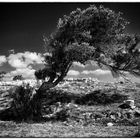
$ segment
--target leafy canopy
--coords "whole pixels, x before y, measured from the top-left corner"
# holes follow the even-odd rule
[[[13,81],[20,80],[24,80],[23,76],[21,75],[17,75],[13,77]]]
[[[132,35],[126,34],[125,26],[129,23],[122,17],[122,13],[119,12],[117,13],[109,9],[102,6],[96,7],[95,5],[91,5],[88,9],[82,10],[78,8],[74,11],[71,12],[68,16],[64,15],[58,22],[56,31],[48,37],[44,37],[46,52],[45,60],[46,62],[46,71],[48,71],[48,77],[53,77],[52,82],[57,75],[60,81],[67,73],[69,69],[72,64],[72,62],[76,61],[81,63],[85,65],[87,61],[91,60],[97,62],[100,67],[107,66],[112,72],[113,76],[122,72],[120,71],[127,71],[133,74],[140,74],[139,69],[140,60],[139,52],[135,49],[139,42],[139,35]]]

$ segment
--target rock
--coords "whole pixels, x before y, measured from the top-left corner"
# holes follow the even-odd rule
[[[63,125],[68,126],[70,126],[66,120],[65,122],[64,120]]]
[[[4,107],[0,107],[0,112],[4,110],[6,109]]]
[[[132,119],[133,117],[133,113],[131,112],[126,112],[126,115],[127,119]]]
[[[134,101],[135,100],[129,99],[125,101],[124,102],[124,103],[119,106],[118,107],[122,109],[134,109],[135,108]]]
[[[121,118],[122,114],[119,112],[117,112],[117,117],[120,118]]]
[[[112,125],[113,127],[113,123],[109,122],[108,124],[107,122],[107,126],[111,127]]]
[[[135,109],[134,112],[135,110],[134,115],[136,117],[140,117],[140,109]]]
[[[1,95],[1,97],[4,97],[9,96],[9,92],[3,92]]]
[[[66,107],[71,108],[77,108],[79,106],[73,103],[68,103],[66,106]]]
[[[130,105],[133,110],[135,108],[134,101],[134,100],[130,99],[127,100],[123,103]]]
[[[116,120],[116,119],[115,115],[110,115],[110,118],[114,120]]]
[[[127,104],[124,103],[118,106],[118,107],[122,109],[131,109],[131,106]]]
[[[131,106],[131,109],[135,109],[137,107],[135,106]]]
[[[0,98],[0,103],[6,100],[5,99],[5,98]]]
[[[104,116],[101,114],[95,114],[94,116],[95,120],[99,120]]]

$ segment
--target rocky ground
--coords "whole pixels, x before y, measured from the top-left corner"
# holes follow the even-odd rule
[[[47,93],[46,97],[42,101],[42,113],[45,119],[38,123],[34,122],[23,122],[3,121],[0,122],[0,136],[3,137],[134,137],[138,130],[140,118],[140,84],[136,83],[105,83],[89,79],[90,80],[79,80],[67,81],[63,82],[53,89]],[[10,108],[10,104],[12,101],[9,97],[7,90],[10,86],[3,85],[7,88],[1,90],[0,99],[0,111],[6,108]],[[120,108],[120,105],[123,105],[128,98],[134,101],[134,107],[129,106],[128,108]]]

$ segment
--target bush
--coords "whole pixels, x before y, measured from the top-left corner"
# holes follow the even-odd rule
[[[33,94],[34,88],[32,87],[28,84],[24,84],[24,85],[14,87],[9,90],[11,98],[13,99],[11,106],[11,113],[12,111],[11,117],[15,119],[16,120],[30,120],[34,119],[39,111],[38,109],[39,109],[37,105],[36,106],[36,102],[33,99]]]
[[[49,118],[50,120],[57,121],[66,121],[71,118],[74,117],[72,116],[76,114],[75,113],[79,110],[77,105],[76,105],[72,103],[64,103],[58,102],[53,105],[50,105],[48,108],[49,111],[46,112],[47,115],[44,114],[45,119],[46,118]]]
[[[139,131],[133,136],[136,137],[140,137],[140,132]]]

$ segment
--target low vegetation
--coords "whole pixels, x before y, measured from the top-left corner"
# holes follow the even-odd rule
[[[43,97],[41,101],[41,109],[42,117],[40,120],[36,120],[34,116],[33,110],[30,110],[30,100],[28,100],[32,98],[32,92],[33,88],[28,85],[23,85],[18,88],[13,88],[9,90],[13,99],[11,102],[11,108],[7,108],[13,110],[12,111],[9,117],[4,116],[3,119],[1,116],[0,126],[1,130],[0,131],[0,136],[3,137],[135,137],[139,136],[138,135],[139,116],[136,116],[134,112],[129,113],[130,109],[124,110],[117,107],[130,96],[136,101],[135,103],[139,108],[139,101],[140,97],[138,93],[139,93],[139,88],[131,90],[126,89],[117,92],[113,89],[104,89],[104,86],[102,89],[96,90],[93,87],[93,91],[88,93],[83,94],[83,89],[78,93],[70,92],[66,91],[64,87],[55,88],[48,91]],[[108,123],[112,123],[114,126],[108,126]],[[124,93],[125,90],[127,90],[127,92]],[[28,117],[32,115],[32,117]]]
[[[128,34],[126,31],[127,20],[123,18],[120,12],[117,13],[103,6],[96,7],[95,5],[92,5],[86,9],[82,10],[78,8],[67,16],[65,15],[59,19],[56,30],[48,37],[44,37],[46,55],[44,57],[44,69],[36,71],[35,75],[38,81],[40,79],[44,80],[47,79],[48,81],[43,81],[42,85],[37,89],[33,88],[28,85],[23,85],[15,87],[5,92],[0,95],[4,97],[0,101],[1,106],[0,111],[0,116],[1,120],[9,120],[9,119],[22,122],[35,121],[44,121],[45,124],[25,124],[27,123],[19,124],[9,125],[13,130],[18,132],[18,136],[28,136],[65,137],[100,137],[133,136],[139,122],[139,113],[135,114],[135,110],[129,109],[124,111],[118,108],[119,104],[123,102],[129,96],[139,101],[139,94],[135,95],[139,90],[133,89],[122,90],[108,88],[106,91],[104,87],[95,90],[96,86],[89,92],[82,93],[84,89],[78,93],[67,91],[67,92],[57,88],[56,87],[59,83],[63,81],[74,62],[78,62],[84,65],[90,61],[94,61],[100,68],[107,67],[111,72],[114,77],[125,76],[125,72],[129,73],[136,76],[140,76],[140,54],[139,49],[140,35],[136,35]],[[6,135],[4,127],[9,131],[6,122],[0,126],[1,136],[15,136],[15,133],[9,133]],[[15,80],[21,78],[21,76],[17,76]],[[96,130],[95,126],[99,126],[98,131]],[[124,129],[128,125],[128,130]],[[106,128],[107,132],[103,133]],[[24,128],[17,130],[16,128]],[[53,123],[55,120],[55,127]],[[115,132],[117,128],[118,133]],[[71,126],[71,121],[73,125]],[[51,121],[51,125],[49,125]]]

